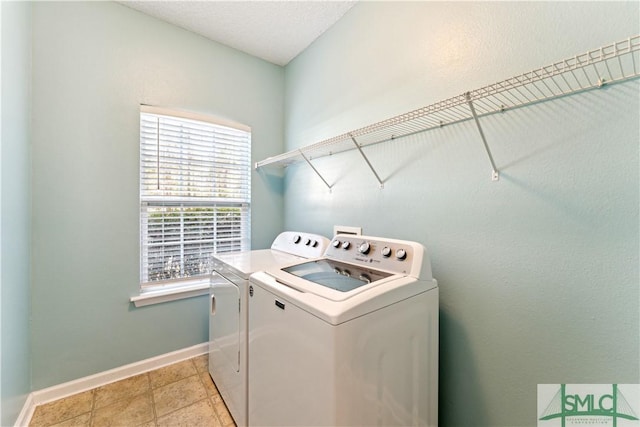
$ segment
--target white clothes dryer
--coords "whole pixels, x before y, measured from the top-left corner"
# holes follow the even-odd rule
[[[418,243],[374,237],[337,235],[322,258],[301,262],[295,265],[258,272],[251,276],[249,290],[249,408],[248,421],[250,426],[437,426],[438,385],[438,285],[432,276],[430,262],[424,247]]]
[[[256,271],[288,265],[310,258],[317,258],[323,254],[329,243],[329,239],[320,235],[286,231],[277,236],[270,249],[221,254],[214,256],[214,271],[211,279],[209,329],[209,372],[238,427],[247,425],[247,312],[248,282],[250,274]]]

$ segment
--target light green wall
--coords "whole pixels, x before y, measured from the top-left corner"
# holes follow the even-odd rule
[[[481,119],[502,178],[497,182],[490,181],[490,167],[475,125],[469,121],[364,150],[386,184],[382,190],[364,162],[353,151],[313,161],[334,189],[330,193],[305,163],[288,168],[285,181],[285,227],[331,234],[333,224],[363,226],[364,233],[420,241],[430,250],[434,274],[440,284],[440,426],[497,426],[536,425],[536,387],[538,383],[639,383],[639,178],[638,155],[640,129],[639,81],[632,82]],[[288,151],[477,88],[639,33],[638,2],[485,2],[360,2],[307,50],[286,67],[285,130]]]
[[[398,114],[640,32],[637,3],[517,3],[361,2],[284,70],[115,4],[103,2],[69,3],[38,2],[33,4],[32,305],[32,389],[38,389],[206,341],[206,298],[196,298],[134,310],[127,300],[138,290],[138,103],[145,103],[215,114],[253,127],[253,156],[255,161],[282,151],[283,134],[290,149]],[[366,149],[386,183],[383,191],[354,152],[315,161],[335,186],[331,194],[304,164],[286,171],[284,207],[281,180],[267,173],[253,174],[253,248],[266,247],[281,229],[304,229],[330,235],[333,224],[362,225],[366,233],[417,240],[428,246],[441,288],[441,425],[535,425],[536,383],[638,382],[638,280],[638,175],[639,91],[637,81],[488,118],[482,120],[502,177],[499,183],[489,181],[489,167],[475,128],[469,123],[437,130],[388,145]],[[13,312],[14,332],[27,332],[28,287],[5,287],[6,196],[5,141],[5,3],[2,7],[2,136],[2,423],[14,416],[17,405],[4,397],[12,389],[17,397],[27,391],[29,348],[26,338],[17,338],[20,374],[6,388],[5,316]],[[6,312],[5,288],[20,293],[16,308]],[[23,167],[10,178],[28,189]],[[23,151],[15,161],[29,161]],[[27,237],[28,226],[15,232]],[[28,127],[19,130],[27,142]],[[29,273],[17,274],[24,284]]]
[[[136,309],[128,301],[139,290],[139,214],[138,189],[139,103],[213,114],[252,126],[252,155],[256,160],[283,150],[283,69],[142,14],[114,2],[38,2],[33,5],[33,290],[32,294],[33,386],[35,390],[207,341],[208,337],[207,300],[205,296]],[[267,247],[282,228],[282,188],[268,185],[254,173],[252,192],[252,240],[254,248]]]
[[[30,155],[31,21],[31,4],[18,2],[0,2],[1,26],[1,65],[0,166],[0,220],[1,239],[0,254],[0,311],[1,315],[0,366],[0,426],[13,425],[30,391],[31,358],[30,341],[30,257],[31,243],[30,220],[31,195],[30,184]]]

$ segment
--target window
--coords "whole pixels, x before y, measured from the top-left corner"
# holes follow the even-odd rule
[[[250,249],[250,174],[251,130],[242,125],[224,123],[205,117],[143,106],[140,115],[140,188],[141,286],[143,291],[151,286],[165,285],[211,274],[213,254]]]

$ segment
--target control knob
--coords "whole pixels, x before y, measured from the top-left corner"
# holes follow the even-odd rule
[[[385,246],[382,250],[381,252],[383,257],[387,258],[391,256],[392,252],[392,250],[388,247]]]
[[[362,242],[358,249],[359,251],[359,252],[366,255],[367,254],[370,252],[370,244],[367,242]]]
[[[351,245],[349,241],[343,241],[341,247],[345,250],[349,249],[349,248]]]
[[[308,246],[311,244],[311,239],[309,238],[308,237],[305,241],[305,245]]]
[[[396,258],[399,260],[405,260],[407,256],[407,253],[405,249],[398,249],[396,252]]]
[[[295,236],[294,234],[293,240],[294,244],[298,244],[300,241],[301,240],[301,236],[297,234]]]
[[[339,248],[341,244],[341,242],[337,239],[332,242],[332,246],[335,248]]]

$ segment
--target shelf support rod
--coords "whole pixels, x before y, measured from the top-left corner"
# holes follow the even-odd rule
[[[497,169],[491,152],[482,128],[471,97],[470,92],[466,92],[465,97],[467,101],[471,111],[472,115],[477,127],[483,143],[484,147],[489,159],[492,169],[492,181],[499,181],[499,172]]]
[[[316,174],[323,182],[328,188],[331,193],[331,187],[328,183],[310,161],[304,154],[302,150],[303,149],[298,149],[299,152],[302,157]]]
[[[355,146],[367,164],[379,183],[379,186],[381,189],[385,187],[384,186],[383,182],[370,162],[367,157],[364,153],[361,147],[352,135],[349,135]]]

